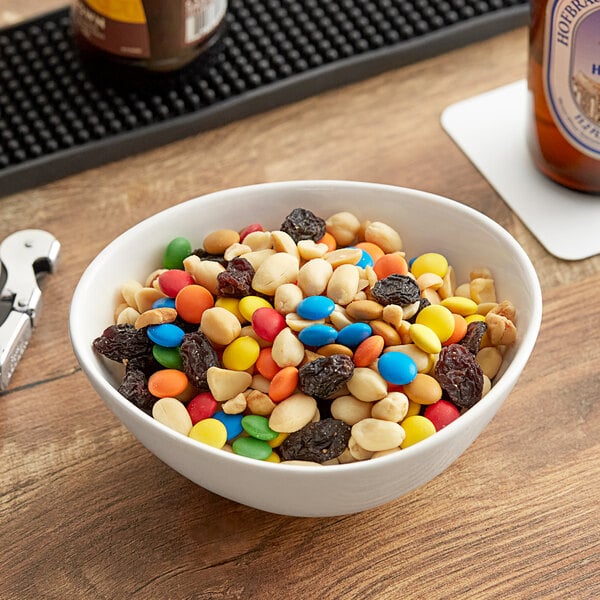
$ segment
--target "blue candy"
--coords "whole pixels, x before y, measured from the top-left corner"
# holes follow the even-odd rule
[[[152,307],[153,308],[171,308],[175,309],[176,308],[175,304],[175,300],[174,298],[164,297],[165,298],[160,298],[153,302]]]
[[[372,334],[372,328],[367,323],[357,322],[358,323],[353,323],[344,327],[338,332],[337,343],[341,344],[350,348],[354,348],[367,338]]]
[[[243,414],[228,414],[222,411],[218,411],[211,417],[222,422],[226,429],[227,433],[227,440],[229,441],[235,438],[243,432],[242,422]]]
[[[392,352],[383,353],[378,360],[377,366],[380,374],[385,380],[392,384],[403,385],[407,384],[414,380],[418,372],[417,366],[411,357],[401,352]]]
[[[179,327],[170,323],[163,323],[163,324],[147,326],[147,334],[151,341],[159,345],[169,348],[178,347],[181,343],[185,332]]]
[[[362,254],[361,258],[356,264],[357,267],[364,268],[368,266],[373,266],[374,264],[374,260],[372,256],[365,250],[361,248]]]
[[[313,346],[318,347],[329,344],[334,343],[337,337],[337,331],[332,327],[328,325],[316,324],[307,327],[299,332],[298,337],[302,343],[308,346]]]
[[[314,296],[310,296],[302,300],[297,306],[296,311],[301,318],[309,320],[317,320],[326,318],[335,310],[335,303],[329,298],[325,296],[316,295]]]

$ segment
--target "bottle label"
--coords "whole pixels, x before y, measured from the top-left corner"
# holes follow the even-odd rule
[[[227,0],[155,0],[151,1],[135,0],[74,0],[72,14],[77,30],[89,43],[106,52],[119,56],[130,58],[151,58],[152,37],[162,37],[165,31],[171,30],[174,38],[166,43],[181,48],[194,45],[210,34],[220,23],[224,17],[227,9]]]
[[[600,160],[600,0],[556,0],[548,4],[546,19],[546,31],[544,51],[544,87],[547,101],[557,126],[569,143],[586,155]]]
[[[185,33],[184,44],[193,44],[207,35],[219,24],[224,17],[227,9],[227,0],[185,0]]]
[[[76,0],[73,4],[72,18],[78,31],[89,43],[103,51],[114,55],[132,58],[150,58],[150,44],[146,16],[141,0],[124,0],[120,2],[114,2],[110,0]]]

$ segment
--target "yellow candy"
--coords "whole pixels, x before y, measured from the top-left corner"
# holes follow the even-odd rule
[[[251,322],[253,313],[259,308],[266,307],[272,308],[272,305],[265,299],[261,297],[257,296],[246,296],[240,299],[238,307],[240,312],[247,321]]]
[[[289,437],[289,433],[279,433],[277,437],[271,440],[266,441],[272,448],[276,448],[280,446],[287,437]]]
[[[438,354],[441,350],[441,344],[440,339],[436,333],[430,328],[425,325],[415,323],[410,326],[409,331],[409,335],[414,344],[426,353],[433,354]]]
[[[405,437],[400,446],[401,448],[405,448],[421,441],[434,434],[436,431],[435,427],[431,421],[425,417],[420,415],[414,415],[405,418],[400,424],[405,432]]]
[[[465,321],[466,321],[468,325],[469,323],[477,321],[481,321],[485,322],[485,316],[480,314],[472,314],[465,317]]]
[[[416,318],[416,323],[427,326],[435,332],[441,342],[445,342],[453,333],[455,325],[455,321],[451,311],[443,305],[431,305],[422,309],[418,314]]]
[[[477,304],[469,298],[458,296],[451,296],[441,300],[441,305],[447,308],[452,312],[466,317],[466,316],[477,313]]]
[[[446,275],[448,268],[448,263],[446,258],[442,255],[438,253],[426,253],[419,256],[412,262],[411,269],[412,274],[417,278],[426,273],[433,273],[442,278]]]
[[[260,352],[260,348],[259,344],[254,338],[247,336],[241,336],[236,339],[225,348],[222,358],[223,366],[227,369],[238,371],[245,371],[255,364]]]
[[[240,300],[236,298],[224,297],[218,297],[215,302],[215,306],[219,307],[224,308],[236,316],[241,323],[247,322],[239,310],[239,306]]]
[[[274,452],[272,452],[270,456],[265,459],[265,462],[280,463],[281,461],[280,457]]]
[[[219,420],[211,418],[207,418],[198,422],[193,426],[188,435],[193,439],[204,443],[216,448],[222,448],[225,446],[227,439],[227,431],[225,425]]]

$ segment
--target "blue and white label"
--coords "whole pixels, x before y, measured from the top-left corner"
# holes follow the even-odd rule
[[[547,101],[556,125],[568,141],[581,152],[593,158],[600,159],[600,0],[556,0],[548,4],[546,18],[546,33],[544,59],[544,85]]]

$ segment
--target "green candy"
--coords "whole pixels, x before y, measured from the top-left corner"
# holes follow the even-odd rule
[[[163,265],[165,269],[183,269],[183,260],[192,254],[191,242],[186,238],[182,237],[177,237],[168,244],[163,255]]]
[[[165,368],[182,370],[183,368],[179,347],[169,348],[155,344],[152,349],[153,356],[157,362]]]
[[[241,423],[242,427],[250,436],[259,440],[266,440],[266,441],[275,439],[278,435],[278,433],[272,430],[269,426],[269,422],[266,417],[258,415],[247,415],[242,418]]]
[[[258,460],[266,460],[272,454],[272,449],[267,442],[253,437],[238,437],[232,444],[232,449],[235,454]]]

